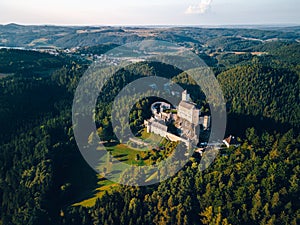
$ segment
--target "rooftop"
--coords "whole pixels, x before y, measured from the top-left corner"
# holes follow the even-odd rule
[[[179,105],[181,107],[188,109],[194,109],[195,108],[195,104],[191,102],[183,101],[181,101]]]

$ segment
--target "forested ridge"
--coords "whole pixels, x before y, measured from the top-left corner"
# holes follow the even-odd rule
[[[67,57],[57,58],[45,54],[37,57],[55,63],[50,72],[40,74],[38,69],[45,64],[34,64],[33,72],[11,71],[17,75],[0,79],[0,126],[0,223],[5,225],[72,224],[232,224],[300,224],[299,193],[299,145],[300,141],[299,128],[299,58],[292,56],[288,59],[290,44],[281,43],[279,48],[273,49],[270,44],[266,48],[270,55],[259,57],[253,56],[244,59],[242,64],[235,64],[229,61],[227,66],[218,63],[218,58],[213,58],[213,65],[227,101],[228,118],[227,133],[240,137],[241,145],[222,150],[209,169],[202,172],[198,168],[199,158],[195,157],[175,176],[159,184],[146,187],[135,187],[119,186],[115,189],[106,193],[91,208],[71,206],[72,204],[87,197],[97,188],[97,175],[83,160],[77,148],[72,129],[71,116],[71,108],[74,91],[87,66]],[[174,77],[188,88],[193,86],[180,71],[161,64],[153,64],[141,63],[138,68],[131,68],[131,72],[119,71],[116,77],[109,82],[107,87],[112,95],[99,96],[96,119],[97,128],[101,130],[99,134],[102,138],[113,139],[110,121],[110,102],[122,87],[141,73],[161,75],[173,70],[168,76]],[[148,104],[147,100],[131,112],[131,124],[140,124],[144,116],[141,110]],[[295,56],[299,51],[299,44],[294,44],[291,50]],[[205,101],[200,94],[195,101],[200,103]],[[32,63],[24,61],[22,67],[26,68]],[[106,49],[98,46],[95,51]]]
[[[247,65],[237,66],[218,75],[218,79],[221,85],[228,103],[227,104],[227,108],[232,118],[236,118],[240,126],[234,131],[238,133],[237,129],[246,128],[250,125],[253,126],[257,126],[257,129],[266,129],[285,130],[291,127],[295,127],[299,128],[300,103],[299,96],[299,89],[300,85],[299,80],[299,72],[298,67],[277,67],[265,65],[261,62],[254,60],[251,64]],[[245,118],[248,117],[250,121],[242,121],[241,119]],[[233,123],[235,121],[228,120]]]

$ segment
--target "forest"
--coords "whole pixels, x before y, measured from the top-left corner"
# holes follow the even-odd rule
[[[237,147],[223,148],[211,166],[207,170],[199,171],[199,156],[191,157],[190,161],[175,176],[155,185],[140,187],[134,187],[123,185],[108,185],[99,198],[91,205],[76,204],[93,197],[101,185],[109,182],[102,178],[84,161],[77,147],[72,128],[72,104],[74,93],[80,79],[90,64],[86,60],[77,60],[80,54],[101,54],[121,43],[88,46],[82,47],[73,56],[64,54],[57,56],[28,50],[0,49],[0,74],[8,75],[0,78],[0,225],[45,225],[150,224],[179,224],[202,224],[221,225],[234,224],[275,225],[279,224],[294,225],[300,224],[300,162],[299,152],[300,144],[299,124],[300,116],[299,80],[300,74],[300,44],[293,40],[295,33],[255,30],[213,29],[202,39],[210,48],[203,47],[196,39],[207,30],[188,28],[174,29],[174,34],[170,30],[159,33],[158,39],[171,39],[189,46],[211,66],[222,88],[225,97],[228,117],[226,135],[232,134],[238,137],[241,144]],[[143,62],[137,63],[134,67],[118,71],[112,79],[106,83],[104,94],[99,96],[96,109],[96,124],[100,137],[106,140],[115,140],[111,122],[111,105],[114,98],[125,85],[140,77],[153,74],[172,78],[190,91],[197,104],[209,111],[209,105],[200,89],[180,70],[164,64]],[[155,99],[149,98],[137,103],[131,111],[130,117],[131,129],[141,126],[144,118],[150,117],[145,110]],[[290,40],[269,42],[253,41],[241,41],[233,37],[209,38],[218,36],[219,32],[229,36],[237,33],[241,36],[249,35],[268,40],[274,36]],[[106,35],[112,32],[124,33],[116,28],[102,33]],[[69,31],[79,43],[79,37],[69,27]],[[184,39],[179,35],[190,32],[190,37]],[[269,53],[258,55],[249,54],[257,51]],[[242,55],[235,55],[232,51],[247,52]],[[154,160],[167,156],[157,154]],[[126,34],[125,40],[134,38]]]

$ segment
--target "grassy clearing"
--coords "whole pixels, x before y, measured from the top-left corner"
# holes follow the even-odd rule
[[[113,157],[123,162],[124,164],[120,164],[108,163],[106,175],[109,179],[118,180],[119,178],[117,174],[111,173],[111,171],[123,171],[127,168],[125,164],[133,165],[144,165],[150,162],[150,160],[142,160],[143,157],[146,157],[147,152],[131,148],[126,145],[122,144],[116,144],[112,145],[108,145],[106,149],[108,150]],[[75,206],[79,206],[90,207],[94,206],[95,202],[96,202],[97,198],[101,198],[106,192],[110,192],[118,188],[119,185],[98,175],[98,181],[97,186],[94,191],[87,193],[83,194],[87,197],[81,199],[85,199],[72,205]],[[140,156],[140,160],[137,160],[137,154],[141,155]]]
[[[141,136],[139,137],[143,140],[148,139],[151,135],[149,132],[148,134],[146,128],[145,128],[141,130],[140,133]]]
[[[141,136],[140,137],[144,142],[154,145],[159,145],[159,143],[161,143],[163,139],[162,137],[153,133],[147,133],[147,131],[145,127],[140,133]]]
[[[110,154],[117,159],[124,162],[125,163],[131,165],[140,165],[141,161],[142,160],[137,160],[137,155],[140,155],[141,158],[144,158],[146,155],[146,153],[147,152],[136,149],[134,149],[123,144],[118,144],[120,145],[117,145],[107,148],[108,151],[110,151]]]
[[[125,144],[107,143],[105,146],[107,151],[116,159],[124,163],[114,163],[114,161],[110,162],[107,161],[108,157],[100,159],[104,162],[108,162],[105,167],[105,175],[108,179],[115,180],[119,180],[120,173],[114,173],[114,171],[125,171],[129,165],[134,165],[138,166],[149,165],[153,163],[150,156],[159,154],[157,150],[155,151],[150,148],[149,147],[149,151],[133,148]],[[91,207],[95,204],[97,198],[101,198],[105,192],[110,192],[118,188],[119,186],[118,184],[104,178],[99,175],[98,180],[97,187],[93,190],[95,191],[88,194],[86,194],[87,198],[80,202],[74,204],[74,206],[78,206]],[[140,132],[140,138],[144,141],[150,144],[150,146],[160,146],[166,142],[163,138],[157,135],[147,133],[145,128]],[[150,182],[152,180],[157,178],[157,173],[154,173],[148,178],[146,182]],[[100,166],[98,170],[101,170]],[[103,151],[102,149],[98,151]]]

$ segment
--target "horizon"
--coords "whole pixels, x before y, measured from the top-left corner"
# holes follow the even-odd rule
[[[67,0],[61,1],[57,0],[47,1],[29,0],[25,2],[20,2],[17,0],[2,0],[0,3],[0,24],[14,23],[19,24],[34,24],[38,25],[45,24],[65,25],[68,26],[77,25],[81,26],[99,24],[104,24],[110,26],[125,26],[162,25],[185,26],[215,26],[239,24],[243,25],[264,24],[300,24],[300,18],[299,14],[300,6],[300,2],[296,0],[254,0],[250,2],[237,0],[191,0],[187,1],[175,0],[166,0],[162,2],[158,0],[154,0],[149,2],[134,0],[129,0],[125,2],[120,0],[112,0],[108,2],[101,2],[94,0],[88,0],[82,2]]]
[[[169,27],[179,27],[212,28],[220,28],[225,27],[223,28],[237,27],[254,28],[261,27],[266,28],[287,27],[295,27],[300,26],[300,23],[265,23],[250,24],[252,23],[246,24],[217,24],[213,25],[203,24],[58,24],[52,23],[54,24],[48,23],[50,24],[44,23],[24,23],[11,22],[7,23],[0,23],[0,26],[14,26],[12,25],[19,26],[46,26],[67,27],[148,27],[152,28]]]

